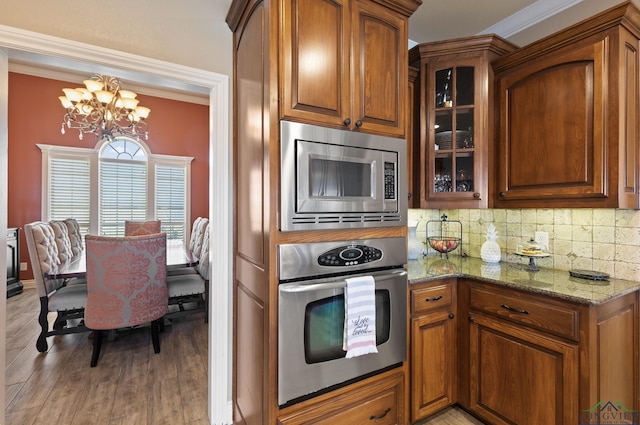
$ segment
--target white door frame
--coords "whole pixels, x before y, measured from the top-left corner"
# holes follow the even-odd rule
[[[8,61],[29,62],[48,68],[114,75],[140,84],[181,91],[209,95],[210,140],[209,159],[209,216],[212,234],[210,250],[210,274],[216,278],[212,281],[209,314],[209,373],[208,382],[209,420],[211,424],[232,424],[231,385],[231,293],[232,214],[231,183],[230,98],[229,77],[224,75],[55,37],[0,25],[0,56],[8,56]],[[0,158],[7,158],[8,136],[7,131],[0,131]],[[0,206],[7,205],[7,180],[0,177]],[[0,93],[0,112],[7,109],[8,97],[3,89]],[[0,66],[0,82],[7,81],[9,71],[7,66]],[[0,113],[0,130],[8,128],[7,115]],[[6,290],[0,296],[0,313],[4,312],[6,304]],[[6,214],[0,214],[0,229],[6,229],[7,222]],[[4,401],[4,372],[0,387],[0,401]],[[0,316],[0,328],[5,329],[5,314]],[[4,346],[6,335],[0,330],[0,343]],[[4,371],[4,352],[0,356],[1,365]]]

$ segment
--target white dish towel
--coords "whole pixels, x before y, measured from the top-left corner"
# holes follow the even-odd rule
[[[347,353],[345,358],[349,358],[371,353],[377,353],[376,340],[375,284],[373,276],[359,276],[361,277],[347,278],[344,296],[345,298],[345,320],[344,327],[343,348]]]

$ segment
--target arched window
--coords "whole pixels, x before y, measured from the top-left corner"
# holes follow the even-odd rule
[[[145,221],[148,216],[148,157],[143,147],[133,139],[123,137],[112,140],[102,146],[99,152],[99,226],[101,235],[110,236],[124,236],[124,220]]]
[[[119,137],[112,140],[101,142],[93,149],[64,147],[38,144],[43,156],[43,183],[42,220],[63,219],[72,217],[77,219],[83,232],[113,236],[124,235],[124,220],[161,220],[162,231],[167,233],[168,239],[185,241],[190,231],[190,168],[193,158],[153,154],[142,141],[124,137]]]

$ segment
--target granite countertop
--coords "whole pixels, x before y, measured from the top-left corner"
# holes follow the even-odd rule
[[[561,270],[542,268],[536,272],[527,270],[528,262],[518,263],[512,263],[502,262],[494,264],[485,263],[479,258],[452,256],[448,259],[433,254],[416,260],[409,260],[407,266],[409,285],[447,277],[468,277],[491,283],[534,293],[542,294],[577,303],[595,305],[603,303],[612,299],[635,291],[640,290],[640,282],[615,279],[604,281],[596,281],[580,278],[572,277],[567,270]]]

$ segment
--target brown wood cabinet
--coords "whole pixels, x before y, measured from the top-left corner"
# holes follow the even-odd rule
[[[638,89],[638,54],[640,34],[640,15],[633,3],[624,3],[510,54],[494,62],[493,67],[496,74],[497,128],[498,136],[496,194],[495,206],[500,208],[555,207],[579,207],[640,208],[639,186],[640,182],[638,108],[640,100]]]
[[[410,375],[411,421],[416,422],[456,402],[457,338],[456,323],[456,284],[455,279],[442,280],[412,286],[410,293],[411,324]]]
[[[579,367],[577,342],[559,339],[554,334],[562,334],[577,338],[578,311],[540,303],[525,297],[518,297],[505,294],[495,288],[490,289],[472,285],[470,289],[470,340],[469,344],[470,362],[470,409],[497,424],[515,423],[524,425],[547,424],[576,424],[578,414],[578,379]]]
[[[407,423],[404,406],[404,374],[396,374],[374,382],[370,385],[362,386],[346,394],[341,395],[292,413],[282,415],[278,420],[278,424],[285,425],[311,424],[318,425],[351,424],[361,424],[402,425]]]
[[[421,44],[412,48],[409,54],[410,65],[420,69],[419,95],[416,99],[420,130],[414,134],[414,152],[420,157],[419,166],[415,171],[420,190],[419,208],[486,208],[491,200],[489,182],[491,177],[493,146],[493,71],[490,65],[491,61],[515,50],[516,46],[495,35],[484,35],[454,40]]]
[[[584,415],[600,402],[622,403],[628,409],[637,410],[640,404],[639,355],[639,299],[637,291],[598,305],[577,304],[567,301],[468,279],[458,279],[458,301],[460,322],[459,331],[459,347],[458,402],[477,416],[492,424],[562,424],[591,423]]]
[[[414,100],[419,97],[417,80],[419,77],[419,70],[413,67],[409,67],[409,78],[407,102],[407,127],[406,131],[407,147],[408,199],[408,208],[419,208],[419,194],[420,192],[418,179],[414,179],[415,170],[420,170],[419,151],[413,142],[420,132],[419,121],[419,104]]]
[[[283,118],[395,136],[403,137],[405,133],[407,66],[407,18],[384,6],[368,0],[296,0],[281,2],[283,16],[281,32],[282,47],[280,82]]]
[[[280,232],[278,227],[280,175],[280,119],[286,118],[297,121],[403,137],[406,128],[407,60],[407,19],[422,2],[416,0],[232,0],[226,21],[233,32],[234,64],[233,98],[234,140],[234,217],[233,396],[234,424],[276,424],[280,415],[284,423],[296,423],[296,419],[289,416],[296,409],[281,410],[277,403],[277,345],[278,302],[277,247],[281,244],[326,240],[344,240],[377,237],[406,236],[406,228],[379,228],[318,231]],[[353,418],[362,401],[338,390],[339,398],[334,404],[330,395],[321,396],[322,404],[307,400],[302,406],[313,411],[314,417],[335,415],[336,420]],[[377,400],[397,397],[397,404],[384,416],[406,424],[406,364],[396,369],[402,379],[376,394],[361,392],[361,396],[372,397],[371,404],[377,406]],[[372,377],[366,383],[374,385],[379,377]],[[333,408],[343,402],[339,412]]]

